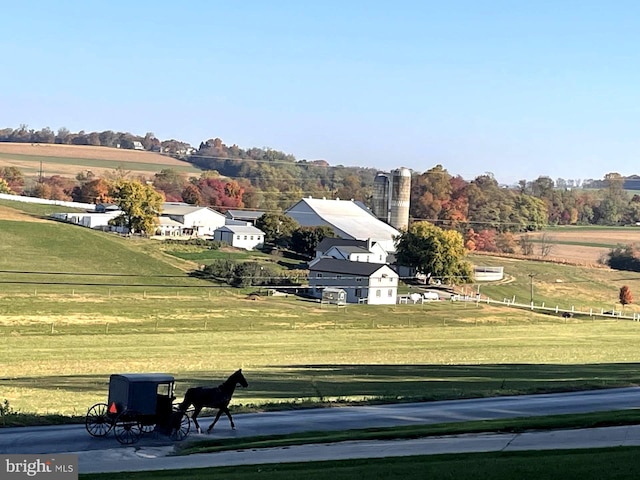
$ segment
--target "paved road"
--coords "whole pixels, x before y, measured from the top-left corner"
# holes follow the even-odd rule
[[[519,396],[408,404],[336,408],[234,415],[237,431],[231,431],[226,420],[222,418],[212,435],[219,438],[273,434],[284,434],[303,431],[334,430],[465,421],[474,420],[508,418],[553,414],[582,413],[607,410],[637,408],[640,404],[640,388],[624,388],[571,393]],[[173,461],[177,462],[176,458],[160,459],[171,451],[171,442],[164,437],[151,435],[142,439],[135,447],[123,447],[110,435],[104,438],[94,438],[89,436],[82,425],[68,426],[3,429],[0,436],[0,453],[47,453],[80,452],[80,472],[90,471],[91,465],[99,465],[103,468],[129,469],[144,456],[150,457],[144,469],[149,469],[148,463],[160,465]],[[207,427],[211,419],[203,418],[201,422],[203,429]],[[258,454],[254,452],[251,458],[258,458]],[[295,450],[288,448],[288,456]],[[446,444],[445,440],[440,440],[440,444]],[[433,443],[426,450],[431,451]]]
[[[518,434],[475,434],[428,438],[413,440],[346,442],[331,444],[309,445],[253,450],[242,450],[177,457],[166,456],[172,447],[153,448],[108,450],[97,457],[86,452],[79,453],[79,469],[81,473],[115,472],[122,471],[143,471],[261,464],[403,456],[502,451],[575,449],[584,448],[601,448],[617,446],[640,446],[640,426],[627,426],[595,429],[534,432]]]

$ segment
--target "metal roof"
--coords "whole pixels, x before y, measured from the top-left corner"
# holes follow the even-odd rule
[[[364,262],[353,262],[346,260],[341,260],[330,258],[321,258],[316,262],[312,262],[309,267],[309,271],[315,271],[328,272],[342,274],[347,274],[359,276],[369,276],[381,269],[386,267],[392,270],[388,265]]]
[[[316,248],[317,251],[321,252],[325,252],[334,247],[354,246],[363,248],[367,247],[367,240],[362,240],[344,239],[336,237],[326,237],[320,241]]]
[[[244,210],[228,209],[225,214],[228,218],[239,219],[257,219],[261,217],[266,212],[262,211]]]
[[[394,251],[394,237],[399,236],[400,232],[386,223],[379,220],[366,211],[353,201],[347,200],[339,200],[304,198],[286,211],[287,215],[295,219],[301,226],[309,226],[325,224],[331,225],[339,236],[345,236],[360,240],[371,239],[378,242],[382,242],[386,251]]]
[[[208,207],[197,206],[187,205],[183,205],[169,204],[165,203],[162,207],[162,210],[161,214],[166,215],[173,215],[182,216],[186,215],[203,210],[208,210],[218,215],[223,216],[222,214]]]
[[[340,251],[343,252],[350,254],[367,254],[371,253],[366,247],[352,246],[337,245],[337,246],[331,248],[335,248]]]
[[[226,225],[217,229],[218,230],[224,230],[229,231],[235,234],[260,235],[264,235],[264,232],[257,228],[251,225]]]

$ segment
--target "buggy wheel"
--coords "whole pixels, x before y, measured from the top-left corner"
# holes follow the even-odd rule
[[[104,403],[98,403],[89,408],[85,420],[85,427],[89,434],[95,437],[102,437],[108,434],[112,427],[113,426],[111,420],[108,416],[108,405]]]
[[[142,432],[143,433],[145,434],[150,433],[154,431],[156,427],[156,424],[147,424],[141,426]]]
[[[127,411],[123,411],[116,419],[114,423],[114,434],[119,443],[124,444],[132,444],[137,442],[140,438],[143,432],[142,424],[138,421],[136,412]]]
[[[171,433],[170,438],[175,441],[180,441],[184,439],[188,434],[190,430],[190,419],[186,412],[177,411],[172,413],[171,420]]]

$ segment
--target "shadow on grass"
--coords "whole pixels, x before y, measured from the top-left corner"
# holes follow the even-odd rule
[[[567,365],[545,364],[437,365],[296,365],[268,367],[253,371],[245,368],[243,372],[249,382],[249,390],[236,390],[236,395],[277,401],[289,399],[328,397],[414,397],[437,400],[452,398],[493,395],[500,391],[526,393],[631,385],[640,384],[640,363],[603,363]],[[38,376],[18,378],[0,378],[0,387],[17,387],[48,390],[55,389],[70,392],[88,392],[104,389],[106,395],[110,378],[91,375],[70,375],[66,376]],[[178,394],[193,386],[218,386],[233,372],[206,371],[198,374],[183,376],[175,374]]]
[[[243,398],[259,399],[265,403],[299,402],[309,400],[319,403],[341,401],[345,403],[368,401],[383,402],[440,400],[519,394],[582,390],[634,385],[640,381],[640,363],[608,363],[567,365],[549,364],[434,365],[386,365],[374,364],[352,365],[297,365],[270,367],[253,370],[245,368],[243,372],[249,383],[249,389],[236,389],[233,404],[243,404]],[[18,378],[0,378],[0,391],[6,388],[24,388],[36,390],[60,390],[69,394],[103,392],[106,401],[109,380],[108,376],[73,375],[69,376],[38,376]],[[190,386],[218,386],[233,372],[204,371],[197,374],[176,375],[176,394],[179,399]]]
[[[634,385],[640,380],[640,364],[633,363],[621,364],[606,364],[558,365],[550,364],[428,365],[294,365],[260,370],[256,372],[243,371],[249,382],[249,390],[238,390],[235,398],[240,399],[245,395],[254,398],[263,398],[268,401],[280,401],[300,399],[313,399],[318,400],[360,398],[412,401],[410,400],[438,400],[516,394],[567,391]],[[180,378],[180,386],[217,385],[225,379],[204,372],[200,375]]]

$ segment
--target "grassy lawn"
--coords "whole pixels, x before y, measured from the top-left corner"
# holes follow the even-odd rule
[[[238,367],[244,368],[252,388],[238,392],[233,404],[236,408],[272,408],[285,402],[291,408],[326,402],[425,400],[637,384],[637,364],[640,360],[640,323],[579,317],[566,321],[560,317],[466,302],[437,302],[428,304],[383,306],[351,305],[342,310],[294,297],[247,297],[253,288],[241,290],[192,278],[187,275],[206,256],[232,253],[120,237],[60,223],[0,220],[0,355],[4,372],[0,380],[0,400],[6,398],[17,411],[82,416],[92,404],[105,401],[109,373],[162,371],[176,375],[179,396],[192,384],[217,384]],[[535,302],[567,308],[612,308],[622,283],[637,291],[640,281],[635,274],[482,256],[477,263],[505,266],[506,280],[489,285],[467,285],[463,289],[496,298],[529,299],[532,282]],[[243,257],[278,262],[284,259],[249,252]]]
[[[464,480],[491,479],[500,480],[504,479],[537,480],[544,478],[554,478],[571,480],[634,479],[640,475],[640,462],[636,462],[639,448],[613,448],[609,449],[553,451],[540,451],[464,454],[372,459],[230,467],[190,470],[126,473],[118,473],[118,480],[172,479],[209,480],[224,478],[226,480],[281,479],[333,480],[372,479],[421,479],[430,478],[439,479],[452,478]],[[113,478],[113,474],[81,474],[80,479],[97,480]]]
[[[258,310],[251,301],[238,300],[243,306],[203,309],[198,317],[192,310],[185,319],[177,306],[172,319],[126,319],[122,310],[94,319],[83,314],[61,313],[54,322],[3,326],[0,338],[0,355],[4,360],[0,390],[15,409],[25,412],[56,413],[83,415],[92,404],[106,400],[109,373],[160,371],[176,375],[179,398],[190,385],[217,385],[238,367],[243,367],[251,388],[238,390],[232,405],[268,408],[270,404],[289,403],[288,408],[310,406],[324,402],[429,400],[608,387],[638,383],[639,324],[631,322],[603,322],[492,324],[478,325],[452,321],[445,325],[432,313],[406,310],[376,309],[378,316],[365,308],[337,321],[327,312],[318,311],[311,319],[308,308],[294,300],[289,302],[289,315],[285,315],[285,302]],[[155,299],[137,302],[147,306],[151,316]]]

